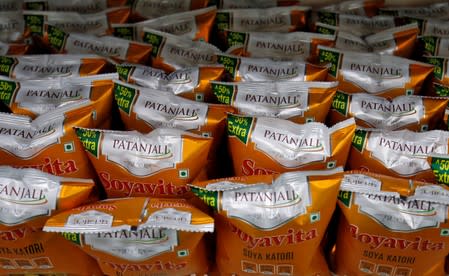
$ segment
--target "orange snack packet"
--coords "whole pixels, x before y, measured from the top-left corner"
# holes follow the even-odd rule
[[[137,276],[144,275],[202,275],[208,272],[208,254],[204,234],[214,230],[214,220],[209,216],[182,199],[137,198],[106,200],[73,209],[48,219],[44,231],[60,232],[66,237],[73,240],[88,254],[97,259],[102,270],[105,275]]]
[[[271,58],[275,60],[308,60],[313,61],[318,55],[318,46],[323,45],[331,47],[335,46],[335,36],[313,33],[303,32],[281,33],[255,32],[248,33],[227,31],[225,32],[227,47],[226,53],[239,56],[262,58]]]
[[[354,172],[347,172],[342,180],[338,203],[342,214],[339,220],[336,247],[334,254],[334,272],[339,275],[367,275],[372,274],[379,275],[383,274],[398,275],[444,275],[444,260],[449,251],[448,243],[449,225],[447,220],[449,200],[447,196],[449,189],[444,186],[368,173]]]
[[[358,126],[370,128],[376,128],[390,130],[408,129],[414,131],[425,131],[439,128],[443,120],[446,107],[449,102],[449,98],[436,98],[417,96],[399,96],[391,100],[376,96],[364,93],[348,94],[338,91],[333,100],[331,109],[328,118],[328,122],[332,125],[349,118],[354,117]]]
[[[193,40],[199,40],[208,42],[217,11],[216,6],[211,7],[162,16],[157,18],[139,22],[132,24],[133,23],[125,24],[112,24],[113,32],[114,36],[132,40],[138,40],[139,36],[142,32],[144,27],[148,27],[157,30],[184,37]]]
[[[113,80],[118,78],[118,74],[112,73],[81,77],[75,77],[57,78],[45,80],[17,80],[6,78],[0,78],[0,92],[3,96],[1,100],[10,108],[13,113],[18,114],[26,115],[34,119],[39,116],[65,105],[69,102],[85,99],[89,100],[95,109],[95,127],[110,125],[110,115],[112,111],[113,95]]]
[[[345,165],[349,153],[350,143],[356,127],[353,119],[349,119],[330,128],[321,123],[314,122],[305,124],[297,124],[284,119],[261,117],[249,117],[240,115],[228,114],[228,146],[233,163],[234,175],[243,176],[278,173],[299,170],[310,170],[329,169]]]
[[[101,56],[109,57],[121,61],[125,61],[133,63],[138,63],[145,64],[149,62],[150,55],[152,50],[152,46],[148,44],[133,41],[111,36],[103,36],[99,37],[94,35],[78,33],[67,33],[60,29],[51,25],[46,25],[47,29],[44,37],[43,38],[44,44],[51,48],[52,52],[63,54],[97,54]]]
[[[426,159],[431,154],[449,154],[448,147],[449,132],[439,130],[435,130],[417,133],[409,130],[390,131],[375,129],[368,129],[358,128],[355,133],[353,140],[347,164],[347,169],[369,171],[391,176],[430,182],[434,181],[434,175]]]
[[[192,100],[203,102],[213,103],[217,102],[216,96],[213,94],[210,81],[220,81],[224,78],[225,68],[220,65],[206,65],[187,67],[177,70],[167,75],[163,70],[136,64],[117,64],[116,67],[121,80],[133,84],[154,89],[169,91],[176,95]]]
[[[321,244],[335,208],[339,186],[342,177],[341,168],[324,171],[314,171],[292,172],[276,175],[254,176],[212,180],[192,184],[192,191],[216,211],[216,262],[221,275],[262,275],[266,274],[279,275],[331,275],[322,253]]]
[[[269,59],[255,58],[248,58],[237,56],[221,54],[217,54],[217,62],[225,66],[228,77],[233,81],[270,81],[268,80],[279,81],[285,80],[294,81],[322,81],[326,80],[328,67],[321,66],[297,60],[291,61],[274,61]]]
[[[165,128],[158,128],[147,134],[143,134],[136,131],[112,131],[78,128],[76,132],[89,158],[92,163],[109,198],[140,196],[171,197],[190,197],[189,189],[186,185],[195,179],[206,165],[212,139],[199,136],[182,130]]]
[[[32,46],[28,44],[22,43],[4,43],[0,41],[0,56],[9,55],[24,55],[29,53],[32,48]]]
[[[35,168],[51,174],[69,177],[94,178],[95,173],[82,149],[82,145],[76,138],[74,126],[80,126],[91,127],[95,125],[92,116],[94,109],[88,100],[79,100],[39,116],[33,120],[28,116],[0,113],[0,165],[7,165],[22,168]]]
[[[31,33],[43,37],[46,29],[47,29],[46,25],[50,25],[62,30],[63,31],[69,33],[83,33],[95,35],[102,35],[111,34],[112,32],[111,24],[126,23],[131,12],[129,7],[120,7],[118,8],[111,8],[97,13],[87,14],[82,14],[74,12],[46,11],[24,11],[24,16],[27,28],[29,28]]]
[[[57,77],[94,75],[102,72],[105,70],[107,63],[106,59],[100,57],[95,55],[27,55],[25,56],[0,56],[0,75],[6,76],[11,78],[20,79],[44,79]]]
[[[449,56],[447,57],[427,56],[422,57],[424,62],[434,65],[434,71],[430,86],[425,90],[425,94],[431,96],[445,96],[443,97],[449,96]]]
[[[144,27],[140,37],[143,42],[151,44],[153,48],[151,54],[151,66],[163,70],[168,73],[185,67],[201,65],[212,65],[216,64],[217,57],[216,54],[221,52],[220,50],[211,44],[201,41],[193,41],[187,38],[178,36],[171,34]]]
[[[249,82],[232,83],[218,82],[211,82],[213,90],[218,99],[221,103],[230,105],[236,109],[238,113],[251,116],[259,116],[274,117],[284,119],[303,124],[307,122],[325,122],[327,114],[331,106],[338,84],[337,82],[302,82],[298,81],[270,82],[254,82]]]
[[[335,80],[339,81],[338,91],[350,94],[363,92],[387,98],[393,98],[402,95],[408,95],[419,94],[425,80],[433,71],[433,66],[428,64],[394,56],[369,53],[363,53],[344,51],[326,47],[318,46],[319,61],[323,63],[330,63],[331,66],[328,72],[328,80]]]
[[[42,232],[41,230],[48,217],[62,211],[76,207],[86,202],[91,196],[95,185],[93,181],[89,179],[66,178],[58,177],[33,169],[17,169],[7,166],[0,166],[0,179],[1,193],[0,207],[2,211],[0,218],[0,239],[1,257],[0,274],[5,275],[13,273],[66,273],[80,275],[102,275],[95,261],[69,242],[64,240],[59,234]],[[61,252],[70,252],[69,256],[61,255]]]

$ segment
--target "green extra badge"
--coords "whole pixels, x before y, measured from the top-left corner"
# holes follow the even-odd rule
[[[80,233],[72,233],[64,232],[60,234],[65,238],[65,239],[74,243],[78,245],[81,245]]]
[[[78,137],[86,151],[90,152],[92,154],[97,158],[99,157],[99,144],[101,133],[100,131],[88,129],[80,128],[76,128],[76,133]]]
[[[217,62],[225,67],[226,72],[233,76],[231,77],[234,79],[235,79],[238,66],[239,66],[239,59],[235,57],[226,56],[222,55],[217,55]]]
[[[116,64],[116,69],[119,76],[120,80],[127,82],[131,73],[135,67],[136,66],[128,65],[118,64],[117,66]]]
[[[351,206],[352,192],[348,191],[339,191],[338,200],[343,203],[343,204],[349,208]]]
[[[234,95],[234,90],[235,86],[231,84],[217,83],[211,83],[212,90],[215,95],[220,103],[230,105],[232,102]]]
[[[66,40],[68,36],[64,31],[59,28],[49,25],[47,27],[48,38],[50,45],[58,51],[60,51],[64,48]]]
[[[337,92],[333,99],[332,105],[332,109],[333,109],[338,112],[345,116],[347,116],[349,107],[350,96],[347,94],[337,91]]]
[[[113,27],[113,36],[118,37],[123,39],[132,40],[136,40],[135,31],[135,27],[133,26],[119,26],[117,27]]]
[[[219,12],[221,11],[217,12],[215,22],[216,25],[218,30],[221,31],[228,29],[230,29],[231,21],[231,14],[227,12]]]
[[[136,91],[135,89],[121,84],[115,83],[114,86],[114,91],[115,99],[119,108],[120,109],[127,114],[130,115],[131,109],[132,104],[136,95]]]
[[[440,57],[423,57],[424,61],[427,63],[434,65],[434,75],[437,79],[441,80],[444,78],[445,68],[445,59]]]
[[[152,56],[155,57],[159,56],[162,46],[164,38],[162,36],[149,32],[145,32],[143,36],[143,42],[147,43],[152,45]]]
[[[436,180],[439,184],[443,184],[449,186],[449,156],[447,157],[431,157],[431,168],[435,176]]]
[[[437,48],[440,39],[436,37],[430,36],[424,36],[418,39],[421,42],[425,52],[427,53],[425,54],[435,55],[436,53]]]
[[[247,37],[246,33],[229,31],[227,35],[227,39],[228,47],[229,48],[233,46],[240,45],[245,45],[245,44]]]
[[[352,144],[359,152],[363,152],[364,147],[365,147],[367,135],[368,135],[367,131],[359,129],[356,129],[355,133],[353,137]]]
[[[23,14],[24,18],[25,24],[28,29],[31,33],[31,34],[35,34],[41,36],[43,36],[44,30],[44,22],[45,20],[44,15],[32,14]]]
[[[218,200],[218,192],[216,191],[210,191],[196,187],[191,187],[191,191],[200,199],[204,201],[207,205],[211,207],[215,210],[217,210]]]
[[[18,86],[16,82],[4,80],[0,80],[0,100],[8,106],[11,106],[14,93],[15,93],[16,89],[18,89]]]
[[[0,56],[0,75],[11,77],[12,72],[14,68],[17,63],[17,61],[15,58],[4,56]]]
[[[330,63],[331,67],[329,69],[328,73],[331,75],[336,78],[337,76],[340,60],[340,53],[334,51],[323,49],[319,49],[319,62],[322,63]]]
[[[228,135],[237,137],[241,141],[246,144],[248,140],[249,134],[250,131],[253,123],[253,118],[251,117],[246,117],[232,114],[228,114]]]

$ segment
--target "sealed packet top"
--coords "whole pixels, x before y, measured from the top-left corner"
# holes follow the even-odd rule
[[[341,212],[338,228],[336,246],[333,256],[334,265],[333,272],[339,275],[361,275],[390,273],[394,271],[403,275],[444,275],[444,259],[449,252],[448,247],[448,210],[449,200],[447,187],[406,179],[400,179],[377,174],[353,171],[345,174],[341,183],[338,205]]]
[[[274,61],[267,58],[252,58],[222,54],[218,54],[217,62],[225,66],[228,77],[233,81],[241,82],[250,81],[281,81],[285,80],[292,81],[322,81],[326,80],[328,67],[321,66],[297,60],[291,61]]]
[[[384,0],[364,0],[362,1],[354,0],[351,1],[345,1],[320,8],[320,11],[325,11],[343,14],[363,16],[370,17],[376,16],[378,12],[378,9],[384,5]]]
[[[309,171],[284,173],[279,175],[263,175],[210,180],[191,184],[192,191],[216,211],[216,261],[220,272],[227,275],[252,275],[256,274],[289,275],[330,275],[329,271],[322,252],[321,243],[334,210],[340,182],[342,177],[342,168],[323,171]]]
[[[331,35],[335,35],[335,48],[342,50],[362,52],[371,52],[372,48],[368,45],[364,39],[358,36],[346,31],[342,31],[336,26],[326,24],[319,22],[315,23],[316,28],[315,31],[319,33]]]
[[[448,146],[449,132],[439,130],[435,130],[417,133],[409,130],[388,131],[384,130],[358,128],[355,133],[352,143],[351,149],[348,160],[347,167],[354,170],[364,170],[391,176],[430,182],[435,181],[432,170],[427,161],[429,154],[448,154]]]
[[[224,78],[225,72],[225,67],[218,65],[204,65],[187,67],[180,69],[168,74],[162,70],[147,66],[135,64],[117,64],[116,67],[121,80],[133,84],[154,89],[169,91],[176,95],[192,100],[200,102],[215,103],[217,102],[216,96],[213,94],[210,81],[220,81]]]
[[[441,97],[436,98],[417,96],[399,96],[390,100],[380,97],[364,93],[348,94],[342,92],[338,92],[333,99],[332,106],[328,116],[328,124],[334,124],[349,118],[354,117],[358,126],[370,128],[376,128],[390,130],[408,129],[414,131],[427,131],[439,128],[443,120],[446,107],[448,105],[449,99]]]
[[[135,0],[132,4],[133,21],[138,22],[147,19],[155,18],[171,14],[174,14],[191,10],[195,10],[207,7],[210,1],[208,0],[172,0],[168,1],[152,0]]]
[[[126,276],[149,275],[182,275],[203,274],[208,272],[208,253],[203,235],[214,230],[214,220],[209,216],[182,199],[165,199],[137,197],[100,201],[94,204],[82,206],[53,217],[46,224],[44,231],[59,232],[66,237],[76,237],[78,246],[88,254],[96,259],[105,275],[113,275],[118,274]]]
[[[103,72],[108,64],[106,59],[96,55],[59,55],[41,55],[9,56],[0,56],[0,67],[1,65],[0,75],[18,79],[45,79],[58,77],[94,75]]]
[[[318,55],[318,46],[323,45],[333,47],[335,43],[335,36],[305,32],[280,33],[266,32],[241,32],[225,31],[227,47],[226,53],[239,56],[262,58],[270,58],[276,60],[308,60],[313,61]]]
[[[219,9],[234,9],[263,8],[271,8],[279,6],[286,6],[298,4],[301,1],[279,0],[219,0],[217,4]]]
[[[428,64],[412,60],[394,56],[369,53],[363,53],[339,50],[322,46],[318,46],[319,56],[319,61],[323,63],[329,63],[331,67],[328,72],[328,80],[335,80],[339,81],[339,85],[338,90],[348,94],[364,92],[374,95],[390,98],[402,95],[408,95],[419,94],[425,80],[433,71],[433,66]]]
[[[126,23],[131,12],[129,7],[120,7],[118,8],[111,8],[97,13],[89,14],[82,14],[74,12],[46,11],[33,11],[25,10],[24,13],[25,22],[31,33],[40,36],[44,36],[45,31],[48,27],[45,25],[50,25],[60,29],[65,32],[70,33],[83,33],[95,35],[104,35],[112,33],[111,24]]]
[[[449,9],[449,3],[445,2],[440,2],[442,3],[437,3],[429,5],[412,6],[394,7],[381,7],[378,12],[381,15],[387,15],[401,17],[408,17],[429,18],[448,19]]]
[[[263,117],[252,117],[228,114],[228,148],[233,162],[234,174],[238,176],[269,174],[299,170],[308,170],[329,169],[345,165],[349,153],[350,143],[356,127],[354,119],[349,119],[330,128],[321,123],[314,122],[305,124],[297,124],[283,119]]]
[[[144,27],[142,34],[140,34],[140,39],[146,43],[151,44],[152,48],[151,57],[151,66],[163,70],[168,73],[185,67],[201,65],[211,65],[216,64],[217,56],[221,51],[213,45],[202,41],[193,41],[187,38],[181,37],[171,34]]]
[[[0,10],[0,41],[7,43],[22,42],[29,36],[29,32],[26,28],[25,21],[21,10],[15,11],[6,11]]]
[[[325,122],[327,114],[331,106],[338,84],[337,82],[311,82],[303,81],[261,82],[243,82],[237,83],[215,82],[211,82],[213,91],[221,103],[229,105],[235,108],[239,114],[254,116],[258,116],[273,117],[290,120],[296,123],[317,122]]]
[[[35,168],[51,174],[69,177],[94,178],[95,172],[89,162],[87,157],[83,151],[81,143],[77,139],[73,126],[94,127],[94,122],[92,116],[94,109],[88,99],[71,103],[52,111],[46,113],[37,117],[33,120],[28,116],[0,113],[0,164],[5,165],[22,168]]]
[[[449,57],[429,56],[425,56],[421,58],[425,62],[434,65],[434,70],[430,86],[425,90],[425,94],[431,96],[449,96]]]
[[[50,11],[71,12],[75,12],[87,14],[100,12],[108,8],[108,7],[121,6],[126,4],[125,0],[89,0],[85,1],[71,0],[67,1],[53,0],[23,0],[24,4],[24,9],[27,10]]]
[[[77,135],[94,167],[109,198],[140,196],[171,197],[190,197],[189,188],[185,185],[195,179],[207,163],[209,151],[212,143],[212,139],[203,137],[177,129],[159,128],[147,134],[143,134],[136,131],[112,131],[78,128]]]
[[[57,234],[41,232],[42,228],[49,217],[58,213],[78,206],[92,199],[95,183],[89,179],[85,179],[58,177],[33,169],[17,169],[7,166],[0,166],[0,181],[1,189],[0,207],[2,211],[0,217],[0,246],[2,250],[2,264],[0,268],[0,273],[7,275],[11,273],[66,273],[82,275],[101,275],[96,262],[80,250]],[[61,252],[70,252],[70,257],[75,259],[69,262],[61,256]]]
[[[115,72],[110,74],[103,74],[81,77],[73,77],[57,78],[45,80],[17,80],[0,77],[0,92],[4,95],[1,100],[16,114],[20,114],[29,116],[33,119],[40,115],[66,105],[71,102],[83,99],[88,99],[95,108],[95,127],[99,127],[109,120],[112,109],[113,99],[113,79],[119,78]]]
[[[114,36],[132,40],[138,40],[139,36],[142,32],[144,27],[148,27],[157,30],[184,37],[193,40],[199,40],[208,42],[217,10],[215,6],[207,8],[167,15],[156,18],[135,23],[121,24],[112,24],[112,27]]]

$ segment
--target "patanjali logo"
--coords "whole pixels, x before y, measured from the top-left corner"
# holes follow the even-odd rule
[[[423,200],[416,200],[418,199],[410,200],[405,200],[395,196],[383,195],[369,194],[366,198],[373,200],[380,201],[388,204],[383,204],[384,208],[387,208],[391,210],[391,212],[398,212],[409,215],[425,217],[429,217],[437,215],[437,211],[432,202]]]
[[[15,204],[24,205],[44,205],[48,203],[45,192],[45,190],[32,188],[20,185],[15,185],[12,183],[6,185],[4,184],[0,184],[0,200],[3,201]]]
[[[278,191],[269,191],[265,192],[255,191],[235,191],[233,199],[235,203],[253,203],[253,207],[267,208],[271,209],[280,208],[284,208],[293,206],[302,203],[302,198],[297,194],[295,190],[280,190]]]
[[[324,150],[324,147],[320,139],[313,137],[300,137],[282,133],[266,129],[264,133],[264,138],[269,140],[273,140],[284,144],[291,150],[297,152],[320,152]]]
[[[141,158],[157,160],[166,159],[173,157],[173,153],[171,150],[169,145],[156,144],[152,144],[136,141],[123,140],[119,139],[114,139],[112,144],[112,148],[117,150],[124,151],[132,152],[137,154]]]

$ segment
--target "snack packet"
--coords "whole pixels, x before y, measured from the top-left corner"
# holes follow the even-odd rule
[[[28,55],[24,56],[0,56],[0,75],[18,79],[45,79],[59,77],[96,75],[103,72],[107,65],[107,61],[99,56],[95,55]]]
[[[449,96],[449,57],[425,56],[422,58],[424,62],[434,65],[434,70],[432,78],[431,83],[425,91],[425,94],[431,96]]]
[[[445,2],[440,2],[442,3],[437,3],[429,5],[415,6],[390,7],[382,7],[377,11],[381,15],[386,15],[398,17],[410,17],[427,18],[448,19],[449,11],[449,3]]]
[[[101,12],[110,7],[118,6],[122,6],[126,4],[126,0],[71,0],[67,1],[53,0],[23,0],[25,10],[49,11],[72,12],[76,12],[84,14],[94,13]]]
[[[339,275],[352,275],[385,274],[408,275],[444,275],[444,259],[449,252],[447,245],[447,230],[449,226],[447,220],[449,199],[447,198],[448,188],[440,185],[432,185],[427,183],[405,179],[400,179],[377,174],[356,172],[347,172],[342,180],[338,204],[342,214],[339,220],[336,249],[333,255],[335,261],[334,272]]]
[[[316,28],[315,31],[322,34],[335,35],[335,48],[342,50],[362,52],[371,52],[372,48],[367,44],[365,40],[358,36],[346,31],[342,31],[336,26],[326,24],[319,22],[315,23]]]
[[[25,10],[24,13],[25,22],[31,33],[43,37],[46,29],[48,29],[46,25],[50,25],[62,30],[63,31],[69,33],[83,33],[95,35],[101,35],[112,34],[111,24],[126,23],[131,12],[129,7],[120,7],[118,8],[111,8],[97,13],[89,14],[82,14],[74,12],[46,11],[29,11]]]
[[[220,102],[231,106],[235,108],[239,114],[254,116],[274,117],[289,120],[298,123],[303,124],[307,122],[325,122],[327,114],[331,106],[338,84],[337,82],[304,82],[300,81],[270,82],[264,82],[246,82],[236,83],[212,82],[212,89]]]
[[[117,73],[80,77],[69,77],[56,79],[42,80],[17,80],[5,78],[0,78],[0,88],[1,100],[16,114],[26,115],[34,119],[39,116],[63,106],[71,102],[87,98],[95,109],[95,127],[106,126],[110,123],[110,115],[112,111],[113,97],[113,80],[118,78]]]
[[[423,56],[434,56],[449,57],[449,37],[444,37],[426,36],[422,36],[418,38],[419,49],[421,52],[420,54]]]
[[[371,94],[388,98],[393,98],[402,95],[408,95],[419,94],[423,85],[424,81],[433,71],[433,66],[412,60],[388,55],[382,55],[371,53],[363,53],[344,51],[326,47],[318,46],[319,57],[319,61],[323,63],[330,63],[331,66],[328,72],[328,80],[335,80],[339,81],[338,91],[350,94],[364,92]]]
[[[76,207],[88,201],[92,195],[95,184],[91,179],[66,178],[54,176],[34,169],[17,169],[7,166],[0,166],[0,176],[1,194],[0,207],[2,211],[0,218],[0,237],[1,259],[0,274],[7,275],[14,273],[66,273],[80,275],[102,275],[95,261],[71,243],[65,240],[58,234],[41,232],[42,228],[49,217],[62,211]],[[60,254],[62,252],[70,252],[70,256]]]
[[[216,4],[217,5],[219,9],[244,9],[257,8],[261,9],[266,8],[271,8],[281,6],[287,6],[296,5],[303,1],[287,0],[218,0]]]
[[[213,103],[217,102],[216,96],[213,94],[210,81],[220,81],[224,78],[225,68],[220,65],[205,65],[186,67],[167,74],[162,70],[146,66],[134,64],[117,64],[116,67],[121,80],[133,84],[154,89],[169,91],[176,95],[192,100],[203,102]]]
[[[0,41],[0,56],[9,55],[23,55],[27,54],[31,51],[32,47],[31,45],[23,43],[4,43]]]
[[[282,81],[286,80],[291,81],[322,81],[326,80],[328,67],[322,66],[297,60],[293,61],[274,61],[267,58],[266,59],[258,58],[249,58],[223,54],[218,54],[217,62],[225,66],[228,77],[230,80],[238,82],[253,81]]]
[[[150,19],[167,15],[172,14],[205,8],[208,6],[209,0],[192,0],[188,1],[182,0],[172,0],[168,1],[152,0],[136,0],[132,2],[132,6],[133,18],[135,22],[141,21],[146,19]]]
[[[51,48],[52,52],[56,53],[75,54],[97,54],[101,56],[109,57],[121,61],[125,61],[133,63],[138,63],[145,64],[149,62],[150,55],[152,50],[152,46],[148,44],[133,41],[111,36],[103,36],[99,37],[94,35],[78,33],[67,33],[58,28],[51,25],[47,25],[46,33],[43,39],[45,45]]]
[[[80,100],[46,113],[33,120],[28,116],[0,113],[0,165],[8,165],[20,168],[35,168],[51,174],[67,177],[94,178],[95,173],[88,160],[88,158],[82,150],[82,145],[77,139],[73,127],[78,126],[93,127],[94,123],[92,116],[94,109],[88,100]]]
[[[324,11],[342,14],[370,17],[376,16],[379,8],[383,7],[384,1],[382,0],[365,0],[361,1],[355,0],[351,0],[349,1],[344,1],[321,8],[320,11]]]
[[[192,41],[189,39],[167,33],[144,27],[141,39],[143,42],[151,44],[152,48],[151,57],[152,57],[151,66],[163,70],[168,73],[186,67],[200,65],[209,65],[216,64],[217,59],[216,54],[220,53],[221,51],[211,44],[200,41]]]
[[[162,16],[157,18],[139,22],[132,24],[133,23],[125,24],[112,24],[112,27],[114,36],[132,40],[138,40],[139,36],[142,32],[144,27],[148,27],[157,30],[184,37],[193,40],[199,40],[208,42],[217,10],[215,6],[212,7]]]
[[[332,105],[328,118],[328,122],[332,125],[354,116],[357,125],[363,127],[390,130],[408,129],[414,131],[427,131],[439,128],[443,120],[446,107],[449,102],[449,98],[445,98],[441,97],[437,98],[417,96],[399,96],[391,100],[376,96],[364,93],[352,94],[348,94],[338,91],[333,100]]]
[[[191,197],[187,184],[192,182],[206,165],[210,148],[212,143],[212,139],[199,136],[182,130],[165,128],[158,128],[147,134],[143,134],[136,131],[114,131],[77,128],[76,133],[96,171],[105,190],[108,198],[143,196],[166,197]]]
[[[238,176],[244,176],[279,173],[298,170],[310,170],[329,169],[345,165],[347,157],[349,153],[350,143],[355,130],[355,119],[349,119],[330,128],[321,123],[314,122],[305,124],[297,124],[283,119],[262,117],[249,117],[241,115],[228,114],[228,148],[233,162],[234,174]]]
[[[212,180],[192,184],[192,191],[216,211],[216,260],[219,272],[228,275],[262,275],[266,274],[279,275],[330,275],[329,271],[322,252],[321,243],[334,210],[340,181],[342,177],[341,168],[324,171],[314,171],[292,172],[276,175],[265,175]]]
[[[44,231],[63,233],[66,238],[75,242],[84,251],[96,259],[105,275],[120,275],[127,276],[150,275],[202,275],[208,272],[208,252],[203,234],[214,231],[214,220],[209,216],[182,199],[134,198],[111,200],[105,200],[92,204],[73,209],[53,217],[47,221]],[[94,223],[86,225],[84,222],[94,220]]]
[[[20,43],[24,42],[24,39],[28,37],[30,33],[26,29],[25,22],[21,10],[15,11],[6,11],[0,10],[0,41],[6,43]]]
[[[434,175],[426,159],[429,155],[434,153],[443,154],[448,154],[448,146],[449,132],[439,130],[435,130],[417,133],[409,130],[390,131],[375,129],[368,129],[358,128],[354,135],[348,161],[346,165],[348,169],[355,170],[362,170],[391,176],[430,182],[434,181]]]
[[[281,33],[255,32],[247,33],[228,31],[225,32],[227,47],[226,53],[239,56],[262,58],[269,58],[277,60],[309,60],[313,61],[318,55],[318,45],[325,45],[331,47],[335,45],[335,36],[303,32]]]

